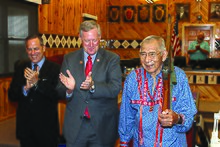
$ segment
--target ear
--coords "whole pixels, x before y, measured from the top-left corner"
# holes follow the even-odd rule
[[[168,55],[168,52],[165,50],[164,49],[162,56],[162,61],[164,62],[166,59]]]

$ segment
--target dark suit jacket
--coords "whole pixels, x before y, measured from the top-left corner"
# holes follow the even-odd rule
[[[62,73],[66,74],[66,70],[69,69],[76,81],[76,86],[72,96],[67,102],[64,121],[64,128],[63,130],[66,141],[69,142],[74,143],[78,134],[80,130],[80,126],[82,122],[82,118],[86,107],[87,106],[91,117],[91,121],[97,134],[99,141],[103,144],[107,144],[112,143],[116,140],[118,136],[117,132],[118,128],[118,118],[119,112],[118,108],[117,99],[119,93],[121,89],[121,78],[120,60],[119,56],[114,53],[108,51],[103,49],[99,49],[95,60],[93,64],[92,74],[92,78],[94,82],[95,88],[95,92],[90,94],[89,90],[81,90],[80,87],[81,83],[85,80],[84,65],[84,53],[82,48],[65,56],[61,69]],[[58,88],[62,97],[66,96],[66,89],[60,82]]]
[[[39,76],[40,80],[38,82],[38,87],[36,88],[32,87],[29,92],[27,96],[23,96],[23,91],[22,89],[25,84],[26,86],[26,81],[24,77],[24,69],[27,67],[31,68],[31,61],[30,60],[26,61],[21,61],[16,63],[15,72],[8,92],[9,100],[16,102],[18,102],[16,117],[16,134],[18,139],[25,138],[25,136],[30,135],[30,131],[37,136],[42,138],[38,139],[52,137],[55,142],[59,135],[58,110],[57,112],[58,98],[59,98],[56,92],[56,88],[59,77],[60,66],[57,64],[47,60],[46,59],[40,70]]]
[[[178,20],[188,20],[189,18],[189,14],[186,12],[184,12],[181,18],[179,13],[178,15],[177,13],[177,16]]]

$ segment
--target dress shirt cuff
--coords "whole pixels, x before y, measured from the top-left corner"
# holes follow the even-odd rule
[[[26,91],[23,85],[23,95],[26,96],[28,95],[29,90]]]
[[[70,93],[66,92],[66,97],[67,99],[71,97],[73,93]]]
[[[92,95],[95,91],[95,87],[94,82],[93,80],[91,83],[90,89],[89,90],[91,94],[92,92]]]
[[[95,91],[95,89],[90,89],[91,90],[89,90],[91,94],[92,92],[92,95]]]
[[[128,146],[128,142],[124,142],[120,141],[120,147],[127,147]]]

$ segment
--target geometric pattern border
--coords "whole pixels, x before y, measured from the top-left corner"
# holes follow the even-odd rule
[[[214,75],[201,75],[187,74],[189,84],[206,84],[211,85],[220,84],[220,76]]]
[[[44,45],[49,48],[80,48],[81,44],[81,41],[78,36],[66,36],[62,35],[48,34],[41,34],[41,36],[44,42]],[[142,40],[123,40],[105,39],[101,39],[100,43],[100,47],[102,48],[119,49],[125,49],[129,48],[138,49],[140,48],[140,45]]]

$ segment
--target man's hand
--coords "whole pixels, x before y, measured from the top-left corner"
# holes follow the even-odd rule
[[[39,68],[38,66],[37,71],[33,71],[32,69],[28,68],[25,69],[24,73],[24,77],[25,77],[27,82],[26,83],[26,87],[25,85],[26,89],[30,89],[32,87],[38,82],[39,78],[38,79],[39,72]]]
[[[26,85],[24,86],[24,90],[27,91],[31,88],[33,87],[33,83],[32,86],[28,80],[26,80]]]
[[[67,92],[70,93],[74,90],[75,86],[76,82],[75,84],[75,79],[74,78],[68,69],[67,71],[66,69],[66,72],[68,76],[66,76],[62,73],[59,74],[60,81],[64,84],[64,86],[68,89]]]
[[[91,88],[92,84],[92,72],[89,72],[84,82],[83,81],[80,87],[80,89],[87,90],[89,90]]]
[[[158,118],[160,123],[163,127],[172,127],[173,125],[178,123],[178,114],[173,111],[169,109],[167,109],[161,113]]]

